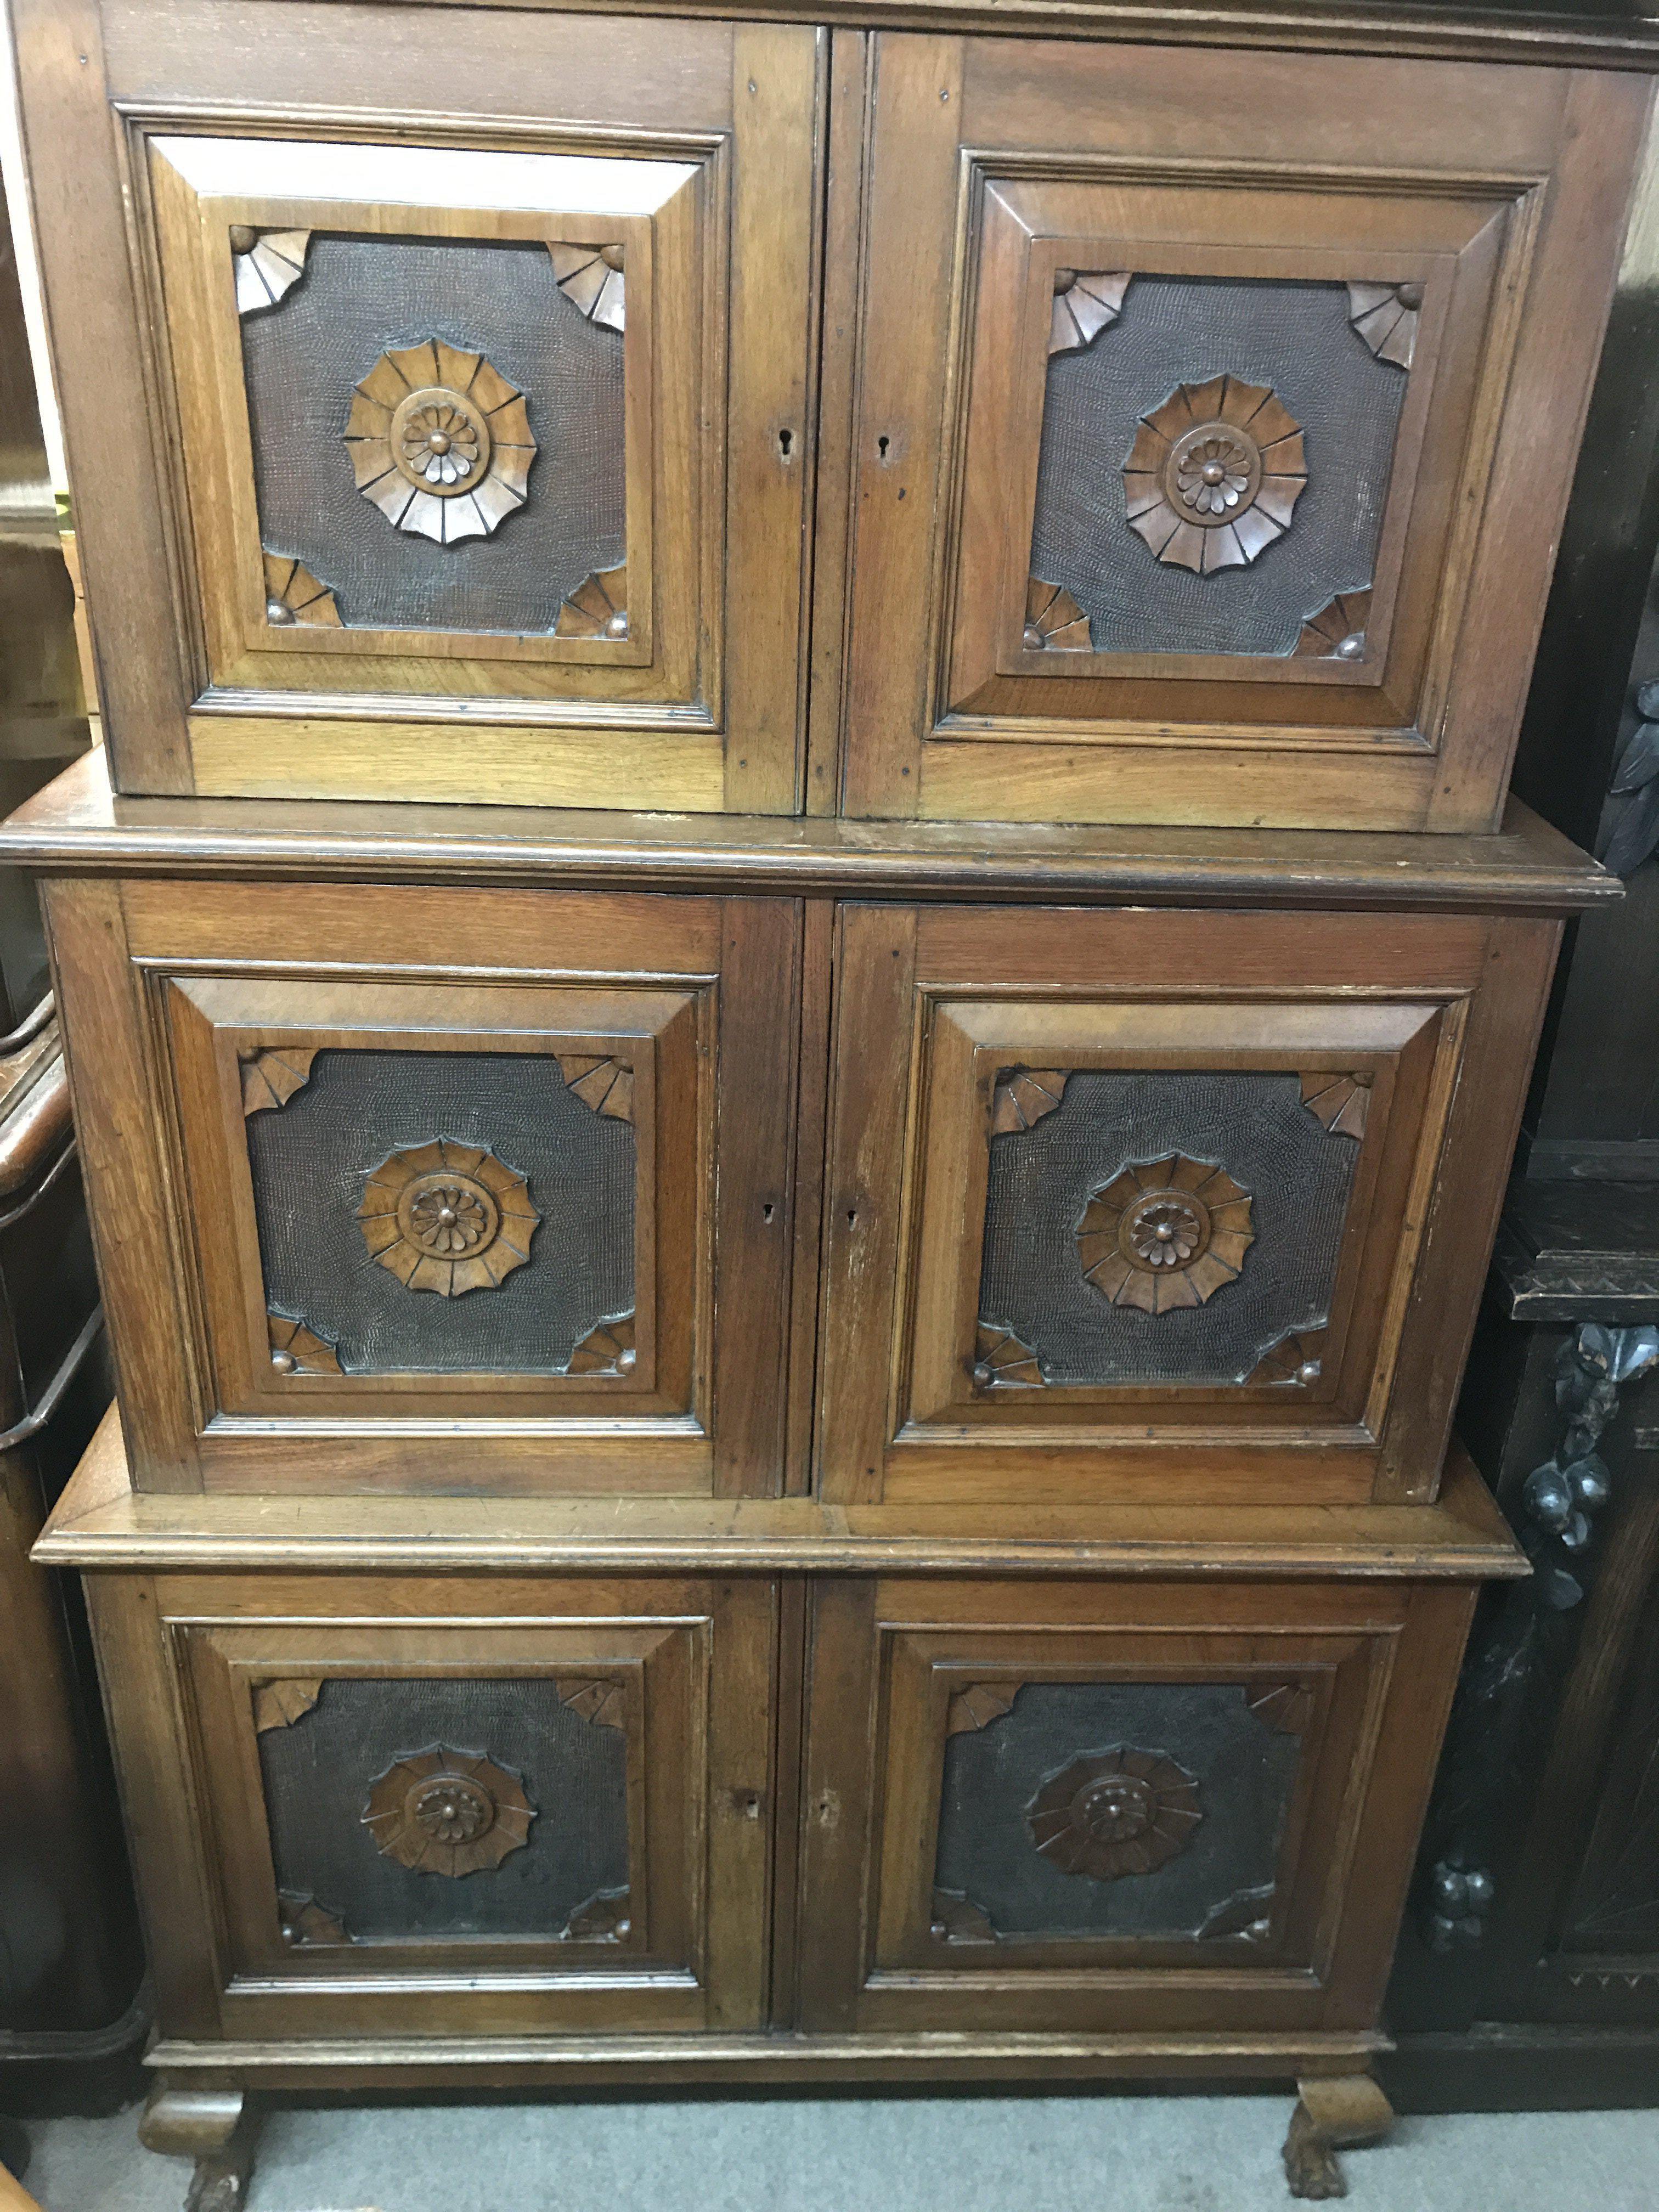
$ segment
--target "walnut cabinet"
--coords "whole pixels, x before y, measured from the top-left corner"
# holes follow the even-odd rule
[[[360,0],[14,0],[27,146],[116,783],[129,793],[441,799],[760,813],[1479,830],[1496,827],[1649,106],[1645,74],[1539,41],[1502,55],[1195,46],[1177,18],[1163,45],[893,29],[875,0],[863,25],[525,7],[386,10]]]
[[[119,1400],[37,1548],[86,1574],[159,1994],[147,2142],[198,2160],[193,2203],[242,2202],[263,2094],[653,2081],[1239,2075],[1298,2084],[1285,2160],[1296,2194],[1340,2194],[1335,2151],[1383,2132],[1379,2008],[1459,1656],[1480,1583],[1525,1566],[1449,1426],[1562,927],[1619,886],[1506,795],[1509,765],[1659,64],[1654,27],[1434,12],[1388,22],[1078,0],[1035,38],[992,1],[583,11],[553,0],[11,0],[25,153],[106,742],[0,830],[41,881]]]

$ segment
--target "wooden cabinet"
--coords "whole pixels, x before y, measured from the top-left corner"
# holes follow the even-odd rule
[[[228,2040],[407,2033],[633,2033],[760,2025],[771,1793],[774,1593],[769,1582],[461,1580],[447,1584],[264,1577],[171,1577],[106,1592],[96,1625],[119,1729],[165,1711],[179,1722],[167,1771],[137,1786],[169,1840],[167,1864],[147,1866],[147,1903],[173,2021]]]
[[[1659,52],[1659,31],[1447,15],[1372,26],[1316,6],[1278,26],[1176,6],[1158,28],[1088,0],[1034,40],[988,0],[962,0],[944,34],[877,0],[757,20],[453,0],[14,0],[22,118],[109,744],[0,831],[43,884],[121,1404],[40,1546],[90,1576],[161,1998],[147,2141],[203,2160],[198,2190],[241,2200],[256,2090],[582,2081],[1234,2073],[1299,2082],[1286,2161],[1298,2194],[1338,2193],[1334,2149],[1382,2130],[1377,2008],[1474,1589],[1518,1558],[1449,1426],[1562,924],[1618,887],[1504,793]]]
[[[841,911],[827,1228],[819,1467],[828,1496],[915,1501],[1127,1495],[1256,1502],[1420,1495],[1425,1470],[1437,1467],[1525,1088],[1516,1028],[1535,1024],[1558,933],[1549,922],[1451,917],[851,906]]]
[[[52,0],[16,0],[23,96],[94,625],[118,781],[125,791],[477,800],[762,813],[1474,830],[1496,828],[1648,110],[1647,78],[1530,48],[1503,66],[1395,52],[1285,52],[815,26],[448,6],[440,21],[292,0],[87,0],[73,24]]]
[[[811,1916],[805,1941],[804,1984],[811,2024],[824,2029],[1111,2033],[1132,2029],[1355,2029],[1372,2018],[1407,1872],[1387,1856],[1395,1822],[1414,1828],[1428,1788],[1453,1657],[1461,1651],[1472,1600],[1467,1589],[1164,1583],[865,1582],[822,1586],[815,1600],[815,1668],[806,1748],[808,1807],[836,1799],[836,1821],[807,1826],[803,1877],[808,1893],[833,1902]]]

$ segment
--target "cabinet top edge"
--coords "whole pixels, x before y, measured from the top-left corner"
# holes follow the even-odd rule
[[[1576,913],[1621,897],[1620,882],[1516,799],[1492,835],[856,821],[842,818],[635,814],[425,804],[119,798],[111,792],[100,750],[82,757],[0,825],[0,865],[21,864],[42,874],[155,875],[621,888],[774,896],[1237,906]]]
[[[1454,1443],[1438,1498],[1431,1504],[1240,1507],[1115,1505],[1070,1508],[837,1507],[808,1498],[746,1500],[592,1498],[497,1499],[454,1497],[140,1493],[132,1490],[118,1413],[111,1408],[57,1504],[32,1554],[37,1562],[92,1571],[668,1574],[799,1573],[1306,1580],[1357,1579],[1473,1581],[1525,1576],[1530,1568],[1462,1447]]]
[[[1276,6],[1256,0],[678,0],[653,6],[646,0],[491,0],[495,8],[510,12],[679,15],[794,22],[857,30],[894,30],[1297,50],[1649,71],[1659,70],[1659,23],[1633,5],[1596,8],[1341,5],[1332,0],[1283,0]],[[479,0],[398,0],[400,6],[438,9],[477,8]]]

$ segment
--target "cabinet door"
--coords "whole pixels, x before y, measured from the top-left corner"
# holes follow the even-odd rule
[[[159,727],[139,726],[137,679],[106,656],[107,716],[122,789],[481,799],[787,812],[794,808],[803,534],[813,459],[806,406],[819,35],[810,28],[453,8],[434,18],[362,5],[276,10],[241,0],[188,0],[166,15],[105,0],[102,86],[83,80],[75,143],[34,139],[36,164],[89,163],[94,194],[128,193],[137,218],[132,329],[76,320],[76,287],[94,265],[107,291],[127,280],[76,232],[45,240],[93,615],[143,661],[185,651],[184,693]],[[140,500],[151,431],[162,453],[155,505]],[[112,401],[111,380],[149,348],[146,371]],[[112,431],[147,457],[100,465]],[[143,629],[118,627],[142,594]],[[27,59],[31,100],[51,101]]]
[[[1472,1597],[1455,1589],[945,1582],[824,1584],[816,1601],[804,1858],[803,2009],[811,2027],[884,2032],[1367,2031],[1376,2016]]]
[[[847,807],[865,815],[1485,830],[1496,823],[1612,283],[1649,92],[1632,79],[1569,70],[1012,40],[880,37],[873,47],[847,723]]]
[[[773,1613],[769,1583],[366,1583],[197,1578],[160,1585],[153,1608],[130,1583],[100,1586],[96,1624],[114,1700],[155,1699],[123,1733],[143,1887],[169,2033],[244,2038],[754,2027],[764,1984]],[[142,1741],[160,1789],[135,1799]],[[155,1734],[162,1713],[176,1714],[179,1734]]]
[[[875,908],[842,909],[836,1034],[820,1451],[826,1495],[889,1503],[1099,1498],[1285,1503],[1432,1495],[1502,1190],[1557,933],[1554,924],[1479,919]]]
[[[790,903],[550,893],[130,884],[117,893],[131,966],[111,974],[108,939],[78,965],[76,895],[54,896],[58,950],[85,1118],[112,1146],[89,1180],[140,1487],[617,1489],[690,1493],[770,1492],[780,1480],[798,921]],[[109,989],[131,993],[132,1060],[80,1026]],[[117,1225],[136,1192],[162,1216],[144,1234],[172,1256],[161,1281]]]

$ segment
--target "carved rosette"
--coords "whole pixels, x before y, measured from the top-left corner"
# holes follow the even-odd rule
[[[1181,385],[1159,407],[1142,419],[1123,473],[1127,520],[1160,561],[1204,574],[1249,563],[1286,532],[1307,478],[1302,429],[1272,390],[1224,374],[1197,386]]]
[[[569,1375],[599,1378],[627,1376],[634,1370],[636,1362],[635,1316],[629,1315],[599,1325],[575,1346],[565,1372]]]
[[[1092,641],[1088,619],[1073,595],[1062,587],[1032,576],[1029,581],[1022,644],[1026,651],[1092,651]]]
[[[244,1115],[281,1107],[308,1081],[318,1048],[275,1048],[248,1046],[239,1048],[238,1055]]]
[[[1200,1304],[1237,1276],[1254,1237],[1251,1197],[1221,1166],[1178,1154],[1127,1167],[1091,1199],[1076,1234],[1079,1258],[1085,1278],[1115,1304],[1133,1306],[1152,1314]]]
[[[268,1313],[268,1335],[271,1368],[279,1375],[309,1374],[338,1374],[342,1372],[337,1346],[311,1329],[303,1321],[273,1310]]]
[[[1372,595],[1370,590],[1336,595],[1324,607],[1304,621],[1292,655],[1297,657],[1334,658],[1351,663],[1364,660],[1366,646],[1366,634]]]
[[[1328,1130],[1358,1139],[1363,1136],[1368,1116],[1373,1079],[1370,1072],[1303,1073],[1300,1077],[1303,1103]]]
[[[494,1867],[526,1843],[537,1811],[524,1793],[521,1777],[479,1753],[434,1744],[416,1753],[402,1754],[373,1781],[362,1817],[381,1853],[416,1871],[457,1877]]]
[[[1310,1388],[1321,1379],[1326,1332],[1323,1328],[1290,1333],[1268,1349],[1243,1380],[1249,1384]]]
[[[1117,319],[1132,278],[1132,272],[1097,273],[1075,271],[1061,268],[1054,272],[1054,298],[1048,346],[1049,356],[1086,347],[1097,334]]]
[[[1203,1817],[1196,1779],[1163,1752],[1120,1746],[1105,1752],[1080,1756],[1048,1778],[1027,1808],[1027,1824],[1036,1849],[1060,1871],[1103,1882],[1152,1871],[1187,1848]]]
[[[343,626],[332,592],[320,583],[299,561],[268,552],[264,553],[266,622],[270,626],[282,628],[298,626],[339,628]]]
[[[447,1297],[497,1285],[530,1257],[530,1241],[542,1218],[530,1200],[526,1178],[483,1149],[447,1138],[392,1154],[368,1179],[356,1215],[369,1253],[410,1291],[431,1291]]]
[[[996,1324],[981,1322],[977,1325],[975,1351],[970,1373],[975,1388],[981,1390],[1008,1390],[1045,1387],[1047,1380],[1036,1352]]]
[[[562,604],[555,627],[555,636],[614,642],[626,640],[629,633],[627,609],[627,567],[625,562],[617,568],[592,574]]]
[[[999,1071],[994,1091],[991,1117],[991,1132],[999,1134],[1026,1130],[1060,1105],[1070,1070],[1014,1067]]]
[[[593,1111],[606,1117],[631,1121],[633,1118],[633,1072],[629,1063],[615,1058],[561,1054],[556,1058],[568,1088]]]
[[[624,249],[616,243],[599,247],[550,242],[549,250],[558,288],[589,320],[622,332],[625,325]]]
[[[359,489],[403,531],[445,544],[490,533],[526,501],[528,471],[538,450],[522,394],[482,356],[434,340],[385,352],[357,386],[344,435]]]
[[[1374,356],[1405,369],[1411,367],[1424,296],[1423,285],[1413,282],[1397,284],[1350,282],[1347,285],[1350,303],[1349,319],[1352,327]]]
[[[310,230],[274,230],[239,224],[228,228],[238,314],[244,315],[276,305],[302,276],[311,235]]]

